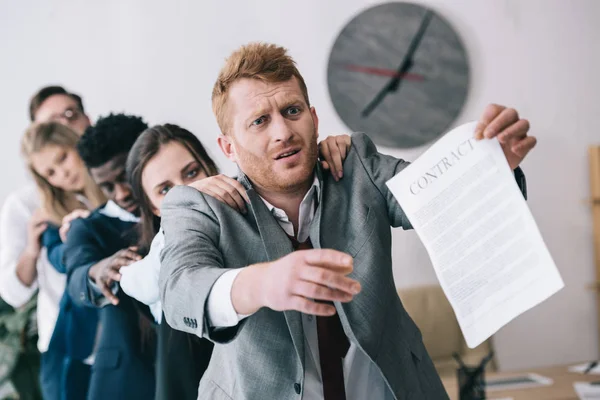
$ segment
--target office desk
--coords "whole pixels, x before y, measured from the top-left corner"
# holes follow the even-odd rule
[[[600,375],[585,375],[576,373],[572,373],[567,370],[567,366],[542,368],[516,372],[499,372],[485,374],[489,378],[502,378],[522,375],[525,373],[535,373],[553,379],[554,383],[549,386],[513,390],[495,391],[485,393],[488,399],[511,397],[515,400],[577,400],[578,398],[573,387],[573,383],[577,381],[600,381]],[[444,385],[449,395],[451,400],[459,400],[458,393],[458,386],[456,377],[442,379]]]

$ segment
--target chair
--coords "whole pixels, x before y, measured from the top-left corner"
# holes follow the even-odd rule
[[[491,339],[486,341],[474,349],[470,349],[465,342],[453,310],[439,285],[413,287],[398,290],[399,296],[406,310],[422,332],[424,344],[437,370],[441,377],[456,376],[457,363],[452,356],[454,352],[458,353],[467,365],[477,365],[489,352],[492,348]],[[494,358],[487,364],[486,371],[495,371],[497,366]]]

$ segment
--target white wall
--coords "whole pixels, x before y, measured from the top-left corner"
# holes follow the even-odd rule
[[[17,151],[20,136],[27,124],[26,106],[30,95],[45,84],[60,83],[82,95],[91,118],[116,110],[143,115],[150,123],[176,122],[198,134],[227,174],[236,170],[219,152],[214,141],[218,130],[210,108],[210,90],[222,61],[235,48],[244,42],[258,40],[276,42],[290,49],[308,83],[311,99],[320,114],[321,134],[348,132],[330,104],[325,81],[328,52],[342,25],[360,10],[377,2],[369,0],[239,1],[120,1],[32,0],[19,2],[0,0],[0,115],[2,119],[0,155],[3,183],[0,187],[0,202],[12,190],[23,184],[26,175]],[[594,279],[591,217],[585,201],[589,194],[586,146],[600,141],[598,118],[600,114],[600,24],[600,1],[586,0],[434,0],[418,2],[430,5],[445,16],[461,34],[471,59],[473,85],[463,114],[457,123],[477,118],[485,104],[492,101],[514,106],[532,122],[532,133],[539,137],[539,145],[524,163],[529,189],[529,204],[566,283],[565,289],[532,311],[527,312],[498,333],[495,339],[501,367],[507,369],[564,363],[598,357],[598,338],[594,294],[584,287]],[[394,235],[395,281],[400,288],[436,280],[426,255],[415,234],[398,231]],[[382,150],[412,160],[424,149],[400,151]]]

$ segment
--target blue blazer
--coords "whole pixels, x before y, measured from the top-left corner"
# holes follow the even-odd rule
[[[98,322],[98,310],[93,308],[77,306],[69,296],[66,290],[61,300],[59,307],[59,312],[57,320],[49,347],[49,350],[58,351],[73,359],[82,361],[88,357],[92,353],[95,340]],[[47,250],[48,258],[52,266],[60,273],[66,273],[66,268],[63,259],[64,250],[65,246],[60,238],[58,227],[50,225],[44,233],[42,237],[42,244]]]
[[[88,394],[88,400],[153,399],[155,388],[155,334],[149,309],[144,305],[129,297],[119,290],[118,297],[120,301],[117,306],[104,305],[105,299],[93,286],[88,276],[88,272],[91,266],[122,249],[137,244],[136,224],[101,214],[101,206],[86,219],[77,219],[71,223],[63,255],[67,273],[67,290],[71,298],[77,305],[100,308],[99,315],[100,322],[98,339]]]

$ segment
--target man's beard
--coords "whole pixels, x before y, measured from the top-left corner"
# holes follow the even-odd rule
[[[302,188],[311,177],[317,162],[318,156],[318,149],[316,141],[316,131],[310,140],[307,147],[302,147],[301,155],[304,159],[300,162],[302,166],[296,165],[292,170],[293,176],[282,172],[276,173],[272,167],[278,161],[273,161],[272,152],[268,155],[268,160],[256,156],[248,152],[238,153],[242,170],[254,184],[266,190],[278,192],[290,192]],[[288,147],[301,144],[296,142],[291,142],[284,145]]]

